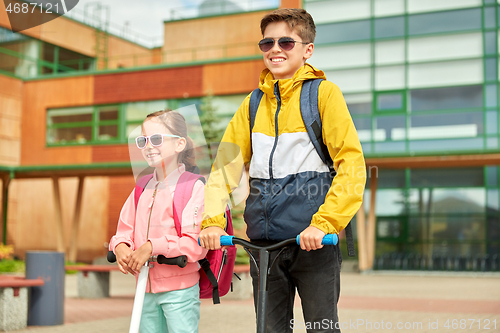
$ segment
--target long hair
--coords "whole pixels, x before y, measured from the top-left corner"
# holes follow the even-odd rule
[[[192,171],[196,168],[196,164],[193,141],[187,134],[187,127],[186,122],[184,116],[177,112],[170,109],[164,109],[166,110],[157,111],[147,115],[145,121],[153,119],[156,119],[168,129],[172,134],[177,135],[186,139],[186,145],[183,151],[179,154],[178,158],[178,162],[185,164],[187,171]]]

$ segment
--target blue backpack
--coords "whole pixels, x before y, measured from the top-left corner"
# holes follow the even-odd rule
[[[321,79],[304,80],[302,87],[300,99],[300,109],[302,118],[308,134],[311,141],[322,161],[329,167],[332,178],[336,175],[333,165],[333,161],[322,138],[322,123],[319,110],[318,98],[319,86],[323,80]],[[264,93],[258,88],[252,92],[249,103],[250,132],[252,132],[254,125],[257,111]],[[351,224],[349,223],[345,229],[348,253],[349,256],[355,256],[354,244]]]

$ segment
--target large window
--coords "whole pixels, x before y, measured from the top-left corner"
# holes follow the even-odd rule
[[[375,102],[376,100],[375,109],[379,112],[385,113],[388,112],[405,112],[406,108],[406,95],[404,91],[389,91],[385,92],[377,92]]]
[[[346,22],[334,23],[319,25],[316,27],[317,35],[315,43],[320,44],[324,44],[342,42],[362,40],[370,39],[370,20],[362,20],[360,21]]]
[[[482,15],[480,7],[471,9],[464,9],[449,11],[437,12],[408,15],[407,19],[408,31],[409,36],[477,30],[482,29]],[[317,31],[316,44],[323,44],[349,42],[363,40],[369,40],[372,36],[372,25],[369,19],[362,19],[349,21],[317,24]],[[375,18],[373,22],[373,38],[392,38],[405,36],[405,16],[396,16]],[[484,19],[491,23],[493,17],[490,12]],[[493,45],[494,34],[492,32],[490,45]]]
[[[404,22],[405,21],[403,15],[398,17],[380,18],[375,20],[374,28],[374,32],[375,38],[398,37],[404,36],[405,33]]]
[[[372,111],[372,93],[366,93],[364,94],[353,94],[345,95],[344,97],[351,115],[361,115],[365,114],[369,115]]]
[[[483,89],[482,85],[475,85],[473,86],[468,86],[448,87],[427,89],[411,90],[410,93],[411,111],[413,112],[417,111],[440,110],[450,109],[481,108],[483,105]]]
[[[401,154],[447,152],[487,150],[486,149],[498,149],[499,119],[497,110],[490,108],[498,106],[497,84],[478,85],[405,90],[376,91],[372,93],[346,94],[345,98],[366,154],[395,153]],[[373,143],[373,146],[366,143]]]
[[[224,129],[246,96],[246,94],[208,97],[204,98],[189,98],[133,102],[116,105],[106,105],[56,109],[48,109],[47,114],[47,130],[46,139],[47,145],[53,146],[58,145],[99,144],[106,144],[127,143],[129,135],[140,126],[148,114],[166,109],[176,110],[188,106],[195,105],[194,117],[197,118],[203,111],[203,106],[210,104],[216,111],[219,122],[215,125],[220,129]],[[191,133],[191,137],[195,140],[194,134],[200,136],[203,142],[203,132]],[[192,119],[197,127],[199,127],[199,119]],[[190,119],[186,119],[189,125]]]
[[[0,71],[11,73],[20,77],[27,78],[40,75],[87,70],[93,69],[94,58],[83,55],[64,48],[31,38],[19,33],[15,33],[9,30],[0,27]]]
[[[420,14],[410,15],[408,23],[409,35],[414,35],[436,33],[448,32],[466,30],[481,29],[481,9],[476,8],[474,9],[468,9],[451,11]]]
[[[103,106],[60,109],[50,109],[47,113],[47,144],[52,145],[79,144],[110,143],[118,142],[120,139],[119,134],[119,106],[113,105],[111,106]]]
[[[498,169],[495,165],[491,167],[405,169],[397,170],[381,169],[377,170],[378,186],[375,211],[377,218],[376,234],[377,238],[377,257],[396,253],[410,255],[451,257],[473,255],[494,254],[499,245],[499,206]],[[368,213],[371,193],[368,179],[364,199],[366,212]]]

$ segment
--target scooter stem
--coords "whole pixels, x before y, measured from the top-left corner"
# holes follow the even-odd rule
[[[138,278],[132,314],[130,326],[129,333],[139,333],[139,329],[146,288],[147,284],[148,277],[149,271],[149,261],[145,261],[147,262],[141,268]]]

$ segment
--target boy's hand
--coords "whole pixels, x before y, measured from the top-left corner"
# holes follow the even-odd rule
[[[327,234],[319,229],[313,226],[308,226],[304,231],[300,233],[300,245],[301,249],[307,251],[320,249],[324,246],[321,244],[323,237]]]
[[[145,243],[131,254],[128,266],[129,265],[130,269],[134,271],[134,273],[139,273],[141,269],[141,268],[150,257],[152,253],[152,245],[150,241],[148,241]]]
[[[228,234],[221,228],[217,226],[213,226],[205,228],[201,231],[199,235],[200,245],[204,248],[210,250],[215,250],[221,248],[220,241],[220,236],[227,236]]]
[[[119,269],[123,274],[134,273],[133,270],[130,269],[128,265],[130,258],[131,253],[133,252],[128,245],[124,243],[121,243],[116,246],[114,251],[116,256],[116,261],[118,265]]]

